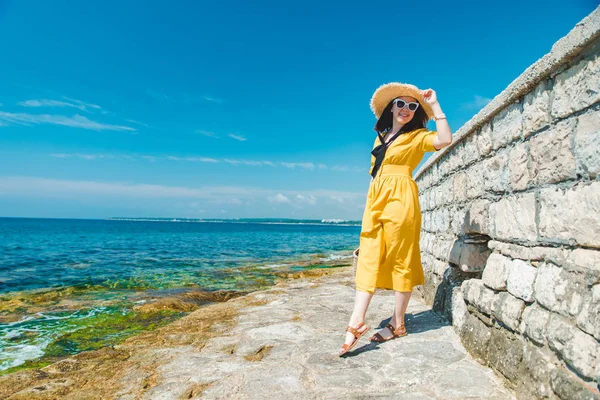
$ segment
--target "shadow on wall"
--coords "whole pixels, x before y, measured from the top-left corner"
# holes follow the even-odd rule
[[[434,282],[430,283],[436,285],[434,298],[429,300],[432,304],[433,311],[440,313],[452,323],[452,300],[454,291],[459,290],[463,281],[471,279],[480,279],[488,259],[492,252],[487,243],[492,239],[487,235],[476,231],[481,228],[477,223],[472,223],[477,218],[472,218],[470,209],[465,215],[461,228],[461,234],[455,238],[449,250],[448,258],[448,263],[440,278],[433,278]],[[432,294],[434,290],[427,290]],[[430,273],[429,281],[432,277]]]

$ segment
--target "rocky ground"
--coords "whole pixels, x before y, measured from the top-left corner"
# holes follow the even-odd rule
[[[347,356],[340,358],[337,353],[344,339],[344,330],[351,311],[354,297],[352,267],[328,270],[324,276],[282,281],[273,288],[204,307],[165,327],[130,338],[120,345],[79,354],[38,370],[23,371],[0,377],[0,398],[15,399],[171,399],[190,398],[223,399],[306,398],[329,399],[352,398],[449,399],[512,399],[513,395],[493,372],[474,361],[465,351],[450,326],[415,297],[409,306],[406,325],[410,335],[380,344],[369,344],[368,336],[389,321],[393,308],[393,291],[379,291],[372,300],[366,322],[372,329]]]

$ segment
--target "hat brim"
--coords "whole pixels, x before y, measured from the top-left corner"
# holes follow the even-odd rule
[[[380,86],[374,93],[370,103],[370,107],[377,119],[379,119],[384,110],[389,103],[396,98],[403,96],[407,96],[414,97],[420,104],[429,119],[433,119],[433,111],[430,105],[425,100],[421,93],[421,90],[415,86],[410,84],[405,84],[397,82],[393,82]]]

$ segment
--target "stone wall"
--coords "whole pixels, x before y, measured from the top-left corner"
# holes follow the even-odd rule
[[[434,154],[415,176],[420,189],[420,204],[423,217],[421,237],[422,259],[427,282],[420,293],[451,321],[466,348],[481,362],[500,372],[514,388],[520,398],[599,399],[600,370],[600,6],[553,47],[551,52],[534,64],[455,134],[452,146]]]

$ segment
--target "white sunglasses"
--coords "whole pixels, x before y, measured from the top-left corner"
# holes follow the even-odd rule
[[[393,101],[396,105],[398,109],[402,109],[406,107],[407,105],[409,111],[413,112],[417,110],[420,104],[417,102],[412,102],[408,103],[405,101],[401,99],[394,99]]]

